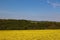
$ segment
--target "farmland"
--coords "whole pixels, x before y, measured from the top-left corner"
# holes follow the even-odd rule
[[[0,40],[60,40],[60,30],[0,30]]]

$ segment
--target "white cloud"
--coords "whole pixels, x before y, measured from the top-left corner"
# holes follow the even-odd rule
[[[47,0],[47,3],[53,6],[54,7],[60,7],[60,3],[56,2],[52,2],[51,0]]]
[[[19,12],[15,12],[4,10],[0,10],[0,18],[4,18],[2,19],[6,18],[4,19],[9,18],[18,18],[20,14],[23,14]],[[18,16],[17,17],[17,15],[18,15]]]

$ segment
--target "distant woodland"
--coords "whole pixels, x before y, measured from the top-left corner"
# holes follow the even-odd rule
[[[47,29],[60,29],[60,22],[56,22],[48,21],[36,21],[26,20],[22,20],[10,19],[0,19],[0,30],[34,30]]]

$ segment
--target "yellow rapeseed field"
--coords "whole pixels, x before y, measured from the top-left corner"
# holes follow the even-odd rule
[[[0,40],[60,40],[60,30],[0,30]]]

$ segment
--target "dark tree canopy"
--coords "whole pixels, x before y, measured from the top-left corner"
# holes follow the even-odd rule
[[[6,20],[8,19],[0,19],[0,30],[32,30],[45,29],[60,29],[60,22],[56,22],[46,21],[36,21],[24,20],[20,20],[10,19]]]

